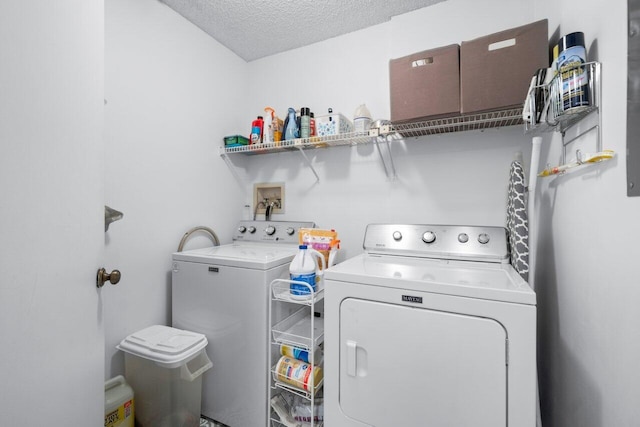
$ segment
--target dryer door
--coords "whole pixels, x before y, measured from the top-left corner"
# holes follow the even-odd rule
[[[379,427],[418,426],[459,427],[463,426],[486,427],[506,426],[507,408],[507,366],[506,333],[502,325],[495,320],[420,308],[350,298],[343,301],[340,308],[340,405],[344,415],[369,425]]]

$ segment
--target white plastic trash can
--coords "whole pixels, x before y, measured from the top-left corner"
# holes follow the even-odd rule
[[[145,427],[198,427],[201,412],[202,374],[213,366],[206,353],[207,338],[201,334],[160,325],[155,325],[132,334],[120,342],[117,348],[125,352],[125,376],[135,393],[135,412],[136,426]]]

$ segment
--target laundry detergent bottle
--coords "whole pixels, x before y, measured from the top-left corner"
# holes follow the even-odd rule
[[[284,140],[290,140],[299,138],[299,128],[297,123],[296,112],[294,108],[289,108],[287,117],[284,123]]]
[[[290,291],[292,298],[301,299],[309,298],[316,290],[317,276],[322,273],[318,266],[316,259],[318,256],[322,257],[324,262],[324,258],[319,252],[312,249],[308,249],[306,245],[299,245],[299,251],[290,264],[290,278],[292,282],[290,285]]]

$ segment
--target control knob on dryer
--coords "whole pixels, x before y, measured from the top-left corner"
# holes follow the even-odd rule
[[[247,230],[248,229],[244,226],[239,226],[238,228],[238,232],[243,233],[245,233]]]
[[[478,242],[481,244],[486,244],[489,242],[490,238],[488,234],[486,233],[481,233],[478,237]]]
[[[289,227],[286,229],[286,233],[289,235],[293,235],[295,233],[295,229],[291,227]]]
[[[433,243],[436,239],[436,235],[434,232],[430,231],[427,231],[423,234],[422,239],[423,241],[428,244]]]
[[[276,228],[274,226],[270,225],[265,229],[265,232],[266,234],[271,236],[271,235],[275,234],[276,230]]]
[[[254,226],[250,226],[248,229],[248,230],[251,234],[255,233],[256,229]]]

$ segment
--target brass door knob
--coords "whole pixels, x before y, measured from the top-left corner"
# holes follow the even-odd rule
[[[115,285],[120,281],[121,275],[120,270],[114,270],[108,274],[104,268],[100,268],[97,273],[97,287],[100,288],[108,281],[113,285]]]

